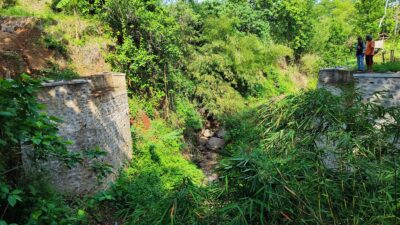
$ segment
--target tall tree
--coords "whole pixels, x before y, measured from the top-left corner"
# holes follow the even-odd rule
[[[400,0],[397,0],[394,5],[395,5],[395,24],[394,33],[396,37],[399,33],[399,24],[400,8]]]
[[[104,17],[105,21],[109,24],[118,40],[117,52],[110,56],[110,60],[115,67],[127,73],[129,86],[133,90],[142,93],[147,96],[156,99],[154,105],[157,106],[161,101],[167,112],[168,104],[168,91],[170,87],[169,82],[175,70],[179,65],[181,54],[181,41],[179,38],[179,25],[169,13],[159,0],[139,1],[141,0],[108,0],[105,5],[106,12]]]
[[[357,19],[358,33],[377,35],[382,31],[380,27],[379,28],[380,21],[383,15],[384,15],[385,7],[386,0],[357,0],[356,4],[357,14]]]
[[[288,43],[290,48],[294,49],[296,55],[298,56],[306,51],[309,47],[313,29],[312,28],[312,12],[315,2],[314,0],[284,0],[286,1],[278,0],[256,0],[255,4],[258,9],[266,11],[267,18],[265,19],[270,20],[272,35],[277,43]]]
[[[345,61],[349,53],[349,49],[347,45],[354,36],[355,20],[354,15],[356,11],[353,0],[323,0],[316,4],[313,17],[315,18],[314,23],[314,33],[311,44],[312,51],[321,55],[328,64],[339,65]]]

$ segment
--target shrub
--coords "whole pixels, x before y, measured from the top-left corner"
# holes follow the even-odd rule
[[[264,83],[264,87],[265,89],[263,95],[266,96],[272,97],[280,95],[285,94],[291,93],[295,91],[295,85],[291,79],[291,74],[285,74],[277,68],[273,66],[269,66],[271,67],[266,68],[266,72],[267,76],[266,82]]]
[[[268,83],[273,83],[267,71],[269,66],[277,64],[277,61],[293,55],[293,51],[282,45],[275,45],[268,41],[262,40],[254,34],[243,35],[237,28],[238,18],[232,17],[228,17],[230,14],[223,14],[220,16],[213,16],[209,17],[205,20],[203,34],[204,43],[192,56],[194,61],[188,67],[192,80],[198,84],[194,93],[201,105],[218,115],[235,113],[244,106],[244,99],[248,97],[259,97],[265,95],[270,87]]]
[[[26,222],[32,212],[33,205],[27,203],[34,199],[39,201],[45,194],[39,198],[35,198],[36,191],[31,190],[29,185],[31,182],[27,183],[23,181],[24,175],[22,167],[21,145],[31,146],[31,151],[26,160],[30,160],[33,166],[41,167],[38,162],[42,162],[50,157],[58,160],[68,167],[71,167],[83,160],[80,154],[68,152],[67,147],[68,142],[57,135],[58,131],[57,125],[59,119],[49,116],[42,112],[43,106],[36,101],[36,93],[42,81],[33,79],[24,74],[14,80],[10,80],[0,79],[0,199],[1,219],[5,219],[11,222]],[[50,204],[45,201],[40,206],[42,210],[47,207],[53,208],[54,210],[58,211],[57,215],[63,215],[62,209]],[[48,212],[47,216],[54,218],[53,212]],[[47,220],[53,223],[58,219],[51,220]],[[36,214],[35,218],[37,219],[41,216]]]
[[[302,56],[300,60],[300,71],[308,76],[316,76],[318,73],[322,65],[322,61],[320,57],[318,55],[312,54],[306,54]]]
[[[134,90],[141,93],[143,97],[151,98],[153,97],[158,100],[156,107],[162,103],[161,99],[166,97],[168,91],[172,89],[172,78],[180,66],[179,62],[182,53],[181,48],[182,44],[179,38],[179,27],[177,22],[168,13],[158,0],[145,1],[125,0],[118,0],[114,1],[106,1],[104,9],[103,20],[108,24],[117,40],[117,44],[116,51],[110,54],[108,58],[114,68],[126,73],[129,87]],[[168,101],[163,101],[164,104]]]
[[[136,146],[134,149],[134,158],[131,165],[124,171],[110,191],[113,200],[109,201],[111,205],[117,209],[117,215],[121,218],[125,218],[127,224],[158,224],[164,221],[183,221],[176,224],[184,224],[188,221],[192,221],[192,217],[198,217],[193,209],[202,202],[200,199],[193,199],[192,194],[196,194],[192,191],[198,190],[203,177],[201,170],[197,169],[195,165],[184,159],[180,151],[183,146],[181,131],[171,129],[161,120],[153,120],[150,130],[143,130],[140,125],[135,126]]]
[[[195,105],[191,103],[188,99],[182,98],[177,98],[175,104],[175,109],[178,122],[179,126],[177,127],[183,127],[186,129],[193,130],[191,131],[196,131],[202,128],[202,127],[203,122],[201,116],[197,110],[196,109]]]
[[[65,11],[63,12],[70,13],[78,13],[78,12],[83,15],[94,14],[99,13],[100,10],[104,3],[104,1],[102,0],[81,1],[71,0],[52,0],[50,7],[53,11],[58,12]]]
[[[44,41],[45,47],[51,50],[54,50],[65,56],[67,56],[67,48],[65,44],[60,41],[55,39],[54,37],[47,35],[46,37],[45,35]]]
[[[40,71],[46,78],[57,80],[70,80],[75,79],[81,77],[75,71],[69,68],[61,69],[60,68],[58,65],[54,65],[51,67],[47,68]]]
[[[34,177],[38,180],[30,180],[25,190],[26,193],[23,197],[23,201],[21,204],[20,208],[24,209],[24,214],[28,215],[24,218],[20,213],[20,224],[36,225],[45,224],[58,224],[62,225],[75,224],[88,224],[88,217],[83,209],[81,208],[79,203],[74,200],[70,200],[68,201],[56,191],[41,177]]]
[[[10,7],[15,6],[16,2],[16,0],[0,0],[0,9],[2,8],[6,8]]]

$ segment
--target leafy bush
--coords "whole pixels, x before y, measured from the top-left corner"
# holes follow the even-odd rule
[[[307,75],[308,76],[315,76],[318,74],[319,70],[323,64],[321,59],[318,55],[312,54],[306,54],[302,56],[300,60],[300,71]]]
[[[57,135],[58,131],[57,124],[59,121],[57,118],[49,116],[42,112],[43,106],[38,103],[36,99],[36,94],[38,89],[41,84],[41,80],[35,80],[24,74],[14,80],[10,80],[0,79],[0,186],[0,203],[1,215],[0,219],[13,220],[20,222],[26,220],[29,216],[32,204],[25,205],[34,193],[30,193],[26,183],[22,180],[24,174],[21,170],[22,166],[21,145],[30,146],[31,152],[26,155],[33,165],[48,158],[57,159],[64,163],[66,166],[71,167],[82,161],[82,157],[78,154],[72,153],[67,150],[67,142]],[[50,207],[48,204],[41,207]]]
[[[104,3],[104,0],[78,1],[80,0],[52,0],[51,5],[50,4],[51,9],[57,12],[63,11],[67,13],[78,13],[78,12],[83,15],[94,14],[98,13]]]
[[[176,127],[182,127],[189,130],[196,131],[200,130],[202,128],[203,122],[201,116],[197,110],[196,109],[195,105],[191,103],[188,99],[182,98],[178,98],[175,102],[176,119],[175,119],[178,123]]]
[[[313,19],[311,15],[314,7],[314,1],[310,0],[306,0],[300,1],[296,0],[278,1],[264,0],[266,1],[256,1],[255,8],[261,11],[265,11],[264,17],[271,25],[271,35],[276,43],[284,43],[294,50],[296,58],[297,58],[308,50],[310,46],[310,42],[313,32],[313,27],[312,25]]]
[[[28,185],[25,189],[26,194],[24,196],[22,205],[20,208],[24,209],[24,214],[28,215],[24,218],[19,214],[21,223],[32,225],[49,224],[59,224],[63,225],[74,224],[88,224],[88,218],[84,210],[80,208],[80,204],[74,200],[68,202],[65,198],[58,193],[49,186],[48,183],[41,178],[36,177],[39,181],[30,180]]]
[[[16,4],[16,0],[0,0],[0,8],[6,8],[14,6]]]
[[[293,51],[282,45],[276,45],[270,42],[265,43],[255,35],[251,34],[244,35],[236,28],[238,25],[238,18],[230,18],[223,14],[219,17],[209,17],[204,23],[203,37],[204,43],[192,56],[194,61],[188,67],[192,80],[198,84],[194,93],[201,105],[207,108],[217,115],[225,113],[231,114],[240,110],[243,105],[245,97],[256,96],[262,96],[267,92],[269,87],[265,84],[272,81],[267,71],[269,66],[277,64],[277,61],[293,55]]]
[[[54,66],[41,70],[40,72],[47,78],[55,80],[69,80],[76,79],[80,77],[75,71],[69,68],[61,69],[60,69],[58,65],[52,65]]]
[[[354,24],[361,18],[354,16],[356,12],[355,2],[350,0],[336,1],[321,0],[320,4],[316,5],[314,9],[315,19],[313,23],[314,34],[311,40],[311,48],[312,52],[318,54],[328,66],[347,66],[349,58],[355,58],[354,47],[356,43],[356,35],[360,35],[355,30]],[[361,35],[365,36],[365,30],[363,30]],[[361,17],[367,17],[366,15]]]
[[[135,127],[136,145],[134,149],[134,158],[129,168],[123,171],[120,177],[110,191],[113,200],[109,203],[117,209],[117,214],[120,218],[124,218],[125,222],[129,224],[161,224],[162,221],[173,221],[177,224],[185,224],[188,217],[199,217],[195,212],[190,209],[200,203],[200,199],[193,199],[191,190],[197,190],[204,177],[202,173],[196,166],[184,159],[180,151],[183,146],[181,132],[167,127],[163,121],[159,120],[152,120],[150,130],[144,130],[139,124]],[[181,209],[181,204],[188,204],[183,206]],[[186,203],[182,199],[186,199]],[[183,221],[178,223],[176,221]]]
[[[108,24],[117,40],[118,44],[115,52],[109,55],[108,59],[114,67],[114,68],[127,73],[128,83],[129,87],[149,98],[153,97],[159,100],[167,97],[168,92],[173,84],[169,83],[179,67],[179,58],[181,53],[178,23],[172,18],[158,0],[145,1],[125,0],[118,0],[114,1],[107,1],[105,5],[104,21]],[[153,107],[157,107],[161,101],[159,103]],[[168,102],[164,100],[164,105]]]
[[[148,116],[151,118],[155,118],[159,115],[156,107],[159,103],[161,97],[158,98],[154,97],[149,99],[141,97],[142,96],[132,96],[132,98],[129,98],[128,103],[129,103],[130,111],[133,117],[137,117],[142,115],[139,115],[143,112]]]
[[[267,68],[266,69],[267,78],[264,84],[264,91],[262,95],[260,96],[265,96],[272,97],[284,94],[288,94],[294,92],[295,90],[295,85],[291,79],[291,74],[283,74],[280,70],[273,66],[271,66]]]
[[[47,49],[55,50],[61,54],[65,56],[67,56],[67,48],[65,44],[51,36],[48,35],[44,37],[44,43]]]
[[[204,34],[207,43],[200,48],[199,57],[194,60],[195,62],[191,68],[196,76],[214,75],[214,78],[228,83],[233,88],[244,96],[256,94],[253,91],[256,86],[265,79],[263,71],[266,66],[273,63],[278,59],[292,54],[292,50],[279,46],[269,46],[254,35],[241,36],[234,27],[236,22],[235,18],[229,18],[225,17],[221,18],[216,17],[208,19],[205,24]]]

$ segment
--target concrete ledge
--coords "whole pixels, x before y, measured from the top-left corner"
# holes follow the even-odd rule
[[[319,72],[319,84],[347,84],[352,82],[353,80],[353,71],[349,70],[345,68],[329,68],[325,69],[321,69]]]
[[[343,87],[350,82],[355,82],[348,88],[353,88],[362,98],[366,102],[373,102],[374,104],[378,104],[384,107],[396,107],[400,106],[400,73],[354,73],[351,71],[327,68],[329,69],[320,69],[319,76],[318,88],[324,88],[331,92],[334,95],[341,95],[343,92]]]
[[[125,73],[113,72],[102,72],[104,73],[94,74],[86,77],[89,78],[95,76],[126,76],[126,74]]]
[[[351,68],[349,67],[334,67],[332,68],[323,68],[320,70],[329,71],[351,71]]]
[[[400,78],[400,74],[398,73],[368,73],[364,73],[362,74],[353,74],[354,78]]]
[[[80,78],[82,79],[77,79],[69,80],[63,81],[65,80],[58,81],[54,81],[46,83],[42,83],[42,86],[45,87],[52,87],[68,85],[85,84],[92,82],[99,83],[98,81],[102,79],[107,79],[107,77],[117,76],[118,77],[124,77],[126,76],[125,73],[109,72],[105,72],[100,74],[95,74],[85,77]],[[111,86],[110,84],[106,84],[106,83],[102,85],[105,86]]]
[[[51,87],[60,86],[69,85],[82,84],[86,84],[90,82],[89,80],[83,79],[73,79],[75,80],[63,81],[58,81],[47,83],[42,83],[42,86],[45,87]]]

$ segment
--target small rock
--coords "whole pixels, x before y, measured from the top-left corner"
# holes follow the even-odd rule
[[[223,139],[215,137],[213,137],[209,139],[207,143],[206,147],[211,150],[216,150],[221,149],[224,145],[225,143]]]
[[[208,113],[206,108],[202,107],[204,108],[200,108],[198,112],[202,115],[206,115]]]
[[[196,148],[200,151],[205,151],[208,149],[204,146],[206,145],[200,145]]]
[[[209,138],[202,136],[198,138],[198,144],[201,145],[206,145],[209,139]]]
[[[213,152],[207,152],[206,154],[206,158],[210,160],[216,160],[218,156],[218,154]]]
[[[201,135],[208,138],[213,136],[215,134],[209,129],[205,129],[202,133]]]
[[[218,175],[216,173],[212,173],[212,174],[207,176],[208,183],[209,182],[213,182],[217,180],[218,180]]]
[[[223,128],[222,128],[217,132],[216,136],[219,138],[224,138],[227,133],[227,131]]]

